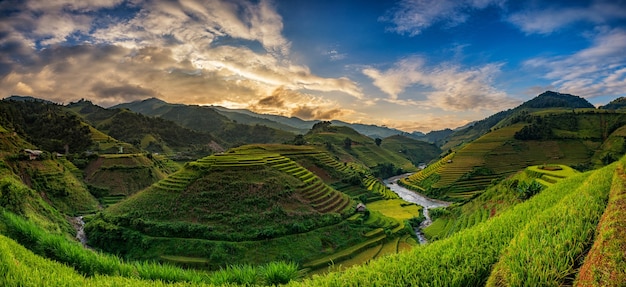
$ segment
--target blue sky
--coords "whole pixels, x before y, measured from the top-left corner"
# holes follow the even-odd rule
[[[103,106],[155,97],[174,103],[217,105],[308,119],[332,119],[389,126],[410,132],[454,128],[515,106],[547,90],[573,94],[599,105],[626,94],[626,1],[592,0],[585,1],[439,0],[400,0],[394,1],[342,0],[177,0],[161,1],[139,0],[36,0],[16,1],[0,1],[0,89],[6,94],[29,95],[63,103],[85,98]]]

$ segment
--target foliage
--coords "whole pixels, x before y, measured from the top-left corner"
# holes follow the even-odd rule
[[[375,144],[378,146],[380,146],[382,142],[382,139],[379,138],[375,138]]]
[[[534,122],[529,125],[524,126],[521,130],[515,133],[514,138],[518,140],[543,140],[548,139],[552,137],[552,131],[551,127],[547,125],[547,122],[542,120],[539,116]]]
[[[348,137],[346,137],[343,142],[344,144],[344,148],[349,149],[352,147],[352,140]]]
[[[522,200],[526,200],[540,192],[544,187],[545,186],[541,185],[538,181],[533,180],[529,182],[523,181],[518,184],[516,188],[518,194],[518,198]]]
[[[74,153],[85,151],[88,147],[92,145],[91,134],[89,127],[83,124],[77,116],[63,110],[62,106],[40,101],[22,101],[4,100],[0,102],[0,125],[15,131],[19,134],[44,150],[65,153],[66,145],[69,149],[69,152]]]
[[[403,173],[403,170],[401,168],[397,168],[391,163],[380,163],[375,166],[371,168],[373,175],[378,178],[388,178],[393,176],[398,175]]]

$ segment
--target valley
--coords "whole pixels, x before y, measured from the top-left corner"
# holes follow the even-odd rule
[[[329,121],[307,121],[216,107],[172,104],[153,98],[104,109],[86,100],[62,105],[25,97],[11,97],[0,101],[0,272],[0,285],[15,286],[67,285],[182,286],[243,286],[260,285],[315,286],[542,286],[549,285],[610,286],[626,280],[623,203],[626,144],[626,112],[616,103],[596,108],[577,96],[546,92],[515,108],[502,112],[458,130],[416,136],[384,127]]]

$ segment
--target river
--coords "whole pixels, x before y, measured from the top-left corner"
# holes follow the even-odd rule
[[[429,208],[445,207],[451,204],[447,202],[429,198],[421,194],[403,187],[397,183],[398,180],[407,176],[411,174],[410,173],[389,178],[383,181],[387,187],[396,193],[404,200],[408,202],[414,203],[423,207],[423,212],[425,219],[415,230],[417,236],[420,244],[424,244],[428,242],[427,241],[422,231],[422,229],[428,226],[433,223],[429,215]]]

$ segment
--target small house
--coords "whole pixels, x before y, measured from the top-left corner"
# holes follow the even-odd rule
[[[366,207],[365,204],[361,203],[358,203],[356,207],[356,211],[359,212],[364,212],[366,211]]]
[[[38,150],[24,149],[24,152],[29,156],[29,160],[34,160],[38,159],[42,152],[41,150]]]

